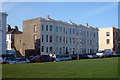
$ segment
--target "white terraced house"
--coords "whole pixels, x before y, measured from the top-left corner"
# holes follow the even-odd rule
[[[41,45],[40,44],[41,48],[41,54],[48,54],[52,52],[55,52],[57,54],[65,54],[66,52],[70,54],[75,54],[79,52],[79,54],[92,53],[97,52],[98,48],[98,28],[89,26],[88,25],[86,22],[85,25],[76,24],[70,21],[69,22],[65,22],[54,20],[49,18],[49,17],[48,15],[47,19],[40,18],[41,20],[40,19],[41,27],[40,31],[41,37],[41,43],[40,41]]]
[[[67,53],[72,54],[77,54],[77,53],[81,54],[92,53],[96,53],[98,50],[98,28],[96,27],[89,26],[88,23],[85,23],[85,25],[77,24],[73,23],[72,21],[66,22],[61,21],[57,20],[56,20],[49,18],[49,14],[48,16],[47,14],[46,19],[41,17],[33,19],[27,20],[26,19],[23,23],[23,35],[24,39],[23,41],[25,45],[23,46],[28,48],[24,50],[31,50],[35,48],[34,46],[36,46],[36,41],[40,40],[39,41],[39,46],[40,54],[43,55],[48,55],[52,52],[55,52],[57,54],[63,54]],[[29,27],[29,31],[27,30]],[[28,37],[29,39],[29,40],[27,39]]]

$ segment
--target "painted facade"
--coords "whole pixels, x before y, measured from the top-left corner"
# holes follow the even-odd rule
[[[44,55],[48,55],[52,52],[55,52],[57,54],[73,54],[80,53],[78,54],[92,53],[96,53],[98,49],[98,28],[96,27],[89,26],[86,22],[85,25],[77,24],[73,23],[72,21],[66,22],[61,21],[52,19],[51,19],[47,14],[46,19],[41,17],[33,19],[23,21],[23,41],[25,45],[25,50],[34,50],[37,46],[37,48],[39,52],[38,54]],[[35,53],[37,51],[33,52]],[[38,44],[39,42],[39,46]],[[25,52],[26,55],[26,51]]]
[[[8,14],[5,12],[0,12],[0,56],[2,54],[6,54],[6,30],[7,16]]]

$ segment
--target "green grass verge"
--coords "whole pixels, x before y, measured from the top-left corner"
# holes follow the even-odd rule
[[[92,59],[76,60],[71,61],[55,62],[39,63],[22,64],[4,64],[3,67],[3,73],[2,77],[5,78],[118,78],[118,57],[111,57],[113,58],[108,58]]]

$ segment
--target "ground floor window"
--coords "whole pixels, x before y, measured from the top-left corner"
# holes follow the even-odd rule
[[[52,53],[52,49],[54,48],[50,47],[49,49],[51,54]]]
[[[62,49],[61,47],[59,53],[62,54]]]
[[[42,46],[42,52],[44,52],[44,46]]]
[[[46,53],[48,53],[48,47],[46,47]]]

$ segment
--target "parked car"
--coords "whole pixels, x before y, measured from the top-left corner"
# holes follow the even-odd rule
[[[72,60],[72,57],[69,55],[62,55],[62,61]]]
[[[80,59],[88,59],[89,58],[88,54],[81,54]]]
[[[99,58],[98,54],[97,56],[96,54],[97,53],[93,54],[92,53],[93,58]]]
[[[33,58],[34,56],[33,55],[28,58],[29,60]]]
[[[120,55],[120,53],[113,53],[112,56],[117,57],[119,57]]]
[[[22,58],[18,57],[20,58],[16,58],[16,64],[19,63],[30,63],[30,60],[27,58]]]
[[[56,57],[55,61],[62,61],[62,56],[60,55],[56,55]]]
[[[42,55],[41,63],[42,62],[50,62],[50,56],[48,55]]]
[[[8,57],[6,57],[2,59],[2,64],[15,64],[17,62],[13,60],[12,60]]]
[[[100,49],[96,55],[98,55],[100,57],[107,57],[112,56],[112,54],[111,49],[101,49],[101,51]]]
[[[73,60],[77,60],[78,58],[78,54],[73,54],[71,55],[72,59]],[[80,56],[79,54],[79,60],[80,58],[81,54]]]
[[[65,61],[72,60],[72,57],[69,55],[56,55],[56,57],[55,61]]]
[[[49,55],[45,55],[39,56],[40,55],[33,57],[30,61],[31,63],[42,62],[50,62],[50,58]]]
[[[120,57],[120,53],[116,53],[118,57]]]

